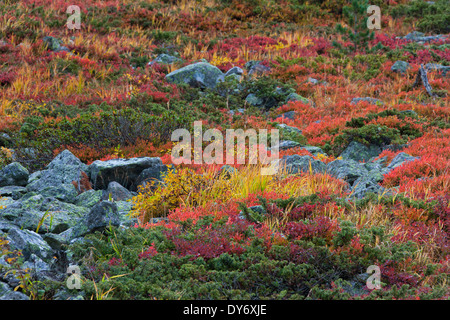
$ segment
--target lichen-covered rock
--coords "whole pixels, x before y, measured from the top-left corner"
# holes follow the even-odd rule
[[[136,181],[137,185],[144,185],[149,183],[151,184],[158,185],[159,181],[163,180],[162,179],[163,172],[167,172],[169,166],[163,165],[161,159],[157,158],[160,161],[155,161],[152,166],[149,167],[143,170],[139,175]]]
[[[101,200],[106,200],[121,201],[130,199],[132,197],[132,193],[117,182],[113,181],[108,184],[108,188],[105,190],[103,192]]]
[[[246,98],[245,100],[249,105],[257,107],[262,107],[264,104],[264,99],[263,99],[259,97],[255,94],[254,93],[250,93]]]
[[[22,198],[9,205],[1,211],[2,216],[21,228],[35,231],[39,229],[39,232],[48,232],[59,233],[69,228],[74,226],[78,223],[78,219],[87,214],[89,209],[60,201],[52,197],[46,197],[36,194],[27,194]]]
[[[58,51],[59,50],[61,46],[61,42],[59,39],[49,36],[45,36],[43,39],[44,47],[48,50],[54,51]]]
[[[410,69],[410,65],[408,62],[404,61],[397,60],[391,67],[391,71],[394,72],[402,74],[405,74],[408,69]]]
[[[214,89],[218,78],[223,75],[222,71],[216,67],[206,62],[199,62],[184,67],[174,71],[166,75],[167,81],[177,84],[187,84],[193,87],[200,88],[205,88]]]
[[[27,185],[27,190],[30,192],[34,191],[35,192],[40,193],[46,196],[52,196],[67,202],[73,202],[78,193],[75,187],[72,183],[74,181],[80,181],[81,177],[81,172],[87,172],[88,167],[84,164],[68,150],[65,150],[59,154],[47,165],[46,169],[41,171],[37,177]]]
[[[415,31],[413,31],[405,36],[400,38],[411,41],[416,42],[429,42],[439,40],[445,40],[447,36],[443,35],[435,35],[425,36],[425,34],[421,32]]]
[[[369,193],[381,194],[386,191],[385,190],[382,186],[380,186],[378,182],[370,176],[366,175],[366,176],[359,177],[354,183],[351,189],[351,193],[350,197],[355,197],[359,199],[361,199]]]
[[[11,248],[21,250],[23,254],[25,259],[27,259],[33,254],[39,257],[45,261],[49,261],[52,256],[52,250],[50,246],[44,241],[40,235],[35,232],[28,230],[22,230],[16,227],[9,230],[7,239]]]
[[[348,159],[350,160],[335,160],[327,164],[326,168],[328,173],[333,176],[339,179],[345,180],[347,182],[351,185],[360,177],[367,175],[368,172],[364,165],[358,162]]]
[[[102,190],[96,190],[92,189],[84,192],[80,194],[75,198],[74,203],[75,205],[84,207],[89,208],[91,208],[96,204],[101,201],[102,196],[103,192]]]
[[[302,131],[296,127],[285,125],[287,124],[280,123],[282,124],[277,124],[277,128],[281,129],[282,131],[287,133],[288,134],[296,134],[301,135],[302,133]]]
[[[225,74],[224,76],[226,77],[227,76],[234,74],[241,76],[243,75],[244,71],[239,67],[235,66],[235,67],[230,68]]]
[[[4,295],[0,296],[0,300],[30,300],[30,298],[22,292],[10,290],[11,291],[6,292]]]
[[[0,171],[0,187],[11,186],[24,186],[28,183],[29,174],[28,170],[19,163],[17,162],[13,162],[4,167]]]
[[[3,196],[9,196],[16,200],[21,197],[25,192],[26,194],[26,188],[21,186],[6,186],[4,187],[0,187],[0,197]]]
[[[120,226],[120,219],[117,206],[114,202],[106,201],[101,201],[92,208],[86,217],[85,221],[88,232],[92,232],[102,230],[111,225],[114,226]]]
[[[344,151],[339,155],[344,159],[349,159],[357,161],[362,161],[366,162],[373,158],[377,156],[382,152],[381,148],[375,145],[371,145],[367,146],[363,144],[356,141],[352,141]]]
[[[77,191],[73,184],[60,184],[62,185],[54,186],[49,186],[39,191],[39,193],[45,197],[53,197],[59,200],[70,203],[73,203],[79,193]]]
[[[110,226],[118,227],[121,223],[121,219],[119,213],[117,204],[115,202],[105,201],[101,201],[92,207],[88,214],[81,219],[80,219],[78,224],[73,227],[66,230],[60,234],[63,240],[68,243],[72,243],[76,239],[81,238],[90,233],[98,231],[103,231]]]
[[[138,180],[139,176],[145,169],[152,168],[157,171],[162,171],[162,163],[160,158],[146,157],[138,157],[140,158],[122,159],[114,159],[105,161],[97,160],[92,163],[89,168],[90,176],[94,189],[106,189],[109,183],[113,181],[116,181],[129,190],[136,191],[138,184],[142,182]]]
[[[302,156],[298,155],[291,155],[289,156],[285,156],[280,160],[279,165],[281,170],[286,170],[286,172],[291,174],[295,174],[303,172],[310,172],[311,169],[313,173],[324,172],[327,166],[322,162],[311,157],[307,155]]]
[[[289,111],[287,112],[286,112],[277,116],[276,119],[283,119],[283,118],[285,119],[294,120],[296,115],[296,112],[294,111]]]
[[[326,154],[320,147],[314,146],[304,146],[299,148],[306,150],[315,156],[319,155],[320,154],[326,155]]]
[[[285,150],[296,147],[300,146],[300,143],[294,141],[288,140],[281,140],[283,141],[278,141],[280,142],[276,145],[270,148],[267,149],[270,150],[275,148],[278,147],[279,150]]]
[[[305,104],[309,104],[312,105],[314,104],[308,99],[296,93],[290,93],[286,98],[285,102],[287,103],[290,102],[295,102],[299,101]]]
[[[388,173],[394,169],[404,164],[405,162],[414,161],[420,158],[418,157],[414,157],[403,152],[402,152],[395,156],[389,164],[384,170],[383,172],[384,174]]]

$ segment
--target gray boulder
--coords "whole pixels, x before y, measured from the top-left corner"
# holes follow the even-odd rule
[[[86,218],[86,223],[87,229],[91,232],[104,229],[110,225],[115,226],[120,226],[120,219],[117,206],[114,202],[106,201],[102,201],[94,206],[89,213]]]
[[[420,158],[418,157],[414,157],[407,154],[403,152],[402,152],[392,159],[392,160],[386,168],[385,168],[383,173],[388,173],[394,169],[404,164],[405,162],[414,161]]]
[[[162,165],[161,159],[156,157],[138,157],[140,158],[122,159],[115,159],[104,161],[96,160],[89,166],[90,178],[95,189],[106,189],[109,183],[113,181],[116,181],[129,190],[136,191],[138,184],[143,182],[138,179],[141,173],[146,169],[151,168],[156,172],[161,171]]]
[[[363,144],[356,141],[352,141],[344,151],[340,155],[344,160],[349,159],[357,161],[362,161],[366,162],[373,158],[377,156],[382,152],[381,148],[375,145],[371,145],[367,146]]]
[[[286,98],[285,103],[292,102],[300,101],[301,102],[305,104],[308,104],[313,105],[313,103],[308,99],[296,93],[290,93]]]
[[[0,296],[0,300],[30,300],[28,296],[21,292],[12,290],[7,292],[4,295]]]
[[[58,234],[50,233],[46,233],[42,235],[42,237],[53,250],[61,250],[64,246],[68,244],[67,238],[62,235],[65,233]]]
[[[131,192],[118,183],[114,181],[108,184],[108,188],[105,190],[103,192],[101,200],[107,200],[111,199],[114,201],[125,201],[129,199],[133,196]]]
[[[105,201],[101,201],[92,207],[89,213],[80,220],[78,224],[73,227],[68,229],[60,234],[61,238],[60,239],[66,243],[70,243],[76,239],[80,239],[86,235],[98,231],[103,231],[110,226],[120,227],[121,221],[117,205],[115,202]]]
[[[24,186],[28,183],[29,174],[28,170],[21,165],[21,164],[17,162],[12,162],[14,163],[9,164],[0,170],[0,187],[9,186]]]
[[[443,35],[437,35],[425,36],[425,34],[421,32],[415,31],[413,31],[405,36],[400,38],[411,41],[416,42],[420,42],[424,43],[434,41],[441,40],[445,40],[447,36]]]
[[[234,66],[236,67],[233,67],[226,72],[224,76],[227,77],[227,76],[235,74],[235,75],[242,76],[244,72],[240,67]]]
[[[320,147],[312,146],[304,146],[299,148],[306,150],[315,156],[319,155],[320,154],[326,155],[326,154]]]
[[[255,94],[254,93],[250,93],[246,98],[245,100],[248,104],[256,107],[260,107],[264,106],[264,99],[263,99],[259,97]]]
[[[16,200],[21,197],[25,192],[26,194],[26,188],[21,186],[7,186],[3,187],[0,187],[0,196],[9,196]]]
[[[278,119],[283,118],[291,120],[294,120],[295,118],[296,112],[294,111],[289,111],[287,112],[286,112],[277,116],[276,118]]]
[[[214,89],[218,78],[223,75],[222,71],[216,67],[206,62],[199,62],[184,67],[174,71],[166,75],[167,81],[177,84],[187,84],[193,87],[199,88],[203,88]]]
[[[28,230],[22,230],[18,228],[13,228],[9,230],[7,239],[9,240],[9,245],[14,249],[21,250],[24,256],[25,260],[28,260],[32,254],[37,256],[45,261],[49,261],[52,256],[52,250],[50,246],[44,241],[40,235],[32,231]]]
[[[78,193],[77,189],[75,188],[73,184],[60,184],[62,185],[55,186],[51,186],[44,188],[38,192],[45,197],[53,197],[57,199],[65,202],[72,203],[75,199],[77,197]]]
[[[286,125],[287,124],[280,123],[282,124],[277,124],[277,126],[276,127],[280,129],[284,132],[288,134],[296,134],[301,135],[302,133],[303,132],[299,129],[295,127]]]
[[[160,158],[156,158],[160,160],[159,161],[155,161],[153,165],[143,170],[139,175],[136,183],[139,185],[143,185],[148,184],[148,183],[157,185],[162,179],[163,174],[168,171],[168,166],[162,164],[162,162]]]
[[[310,77],[307,79],[308,83],[314,84],[318,84],[319,82],[320,81],[314,78]]]
[[[0,297],[10,292],[11,290],[9,286],[5,283],[0,281]]]
[[[351,189],[351,196],[349,197],[355,197],[359,199],[361,199],[369,193],[381,194],[386,190],[381,186],[380,186],[378,182],[373,179],[369,176],[364,176],[359,178],[354,182],[354,183]]]
[[[91,208],[96,204],[101,201],[102,196],[103,192],[102,190],[96,190],[92,189],[84,192],[78,195],[75,199],[74,204],[77,206],[79,206],[87,208]]]
[[[78,219],[88,213],[89,209],[60,201],[52,197],[45,197],[41,195],[32,193],[27,195],[15,202],[9,205],[1,212],[3,217],[12,221],[12,223],[23,229],[28,229],[34,231],[39,229],[39,233],[48,232],[59,233],[69,228],[74,226],[78,223]]]
[[[322,162],[311,157],[307,155],[303,156],[297,155],[292,155],[288,156],[284,156],[279,163],[281,171],[285,168],[287,173],[294,174],[305,172],[310,172],[310,168],[314,173],[324,172],[327,166]]]
[[[44,47],[48,50],[54,51],[58,51],[59,50],[61,46],[61,42],[59,39],[49,36],[45,36],[43,39]]]
[[[402,61],[398,60],[400,61],[396,61],[393,65],[392,64],[391,71],[394,72],[402,74],[405,74],[408,69],[410,69],[410,65],[408,62]]]
[[[88,167],[84,164],[68,150],[65,150],[59,154],[47,165],[46,169],[40,172],[38,176],[33,179],[27,186],[27,190],[30,192],[34,191],[48,196],[52,196],[67,202],[73,202],[78,193],[75,187],[72,183],[74,181],[80,181],[81,177],[81,172],[83,171],[87,172]]]
[[[327,164],[326,168],[328,173],[336,178],[341,179],[347,182],[351,185],[359,178],[363,176],[367,175],[368,172],[364,165],[357,162],[353,160],[349,159],[350,160],[335,160]]]

